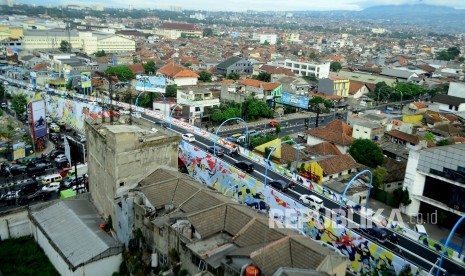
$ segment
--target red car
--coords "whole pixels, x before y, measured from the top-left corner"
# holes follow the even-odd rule
[[[275,121],[270,121],[269,124],[269,126],[274,127],[277,125],[279,125],[279,122]]]

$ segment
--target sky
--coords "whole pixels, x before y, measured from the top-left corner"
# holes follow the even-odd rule
[[[63,5],[70,4],[77,4],[90,5],[99,3],[106,7],[113,7],[130,8],[128,7],[137,8],[170,9],[170,6],[176,6],[188,10],[234,11],[244,11],[248,10],[269,11],[319,10],[361,10],[367,7],[385,5],[420,4],[418,3],[456,8],[460,9],[465,7],[465,1],[461,0],[329,0],[325,1],[319,0],[290,0],[286,1],[280,0],[208,0],[199,0],[195,1],[189,0],[111,0],[104,1],[100,0],[73,0],[51,0]]]
[[[280,0],[225,0],[221,1],[215,0],[199,0],[195,1],[189,0],[92,0],[48,0],[47,3],[53,3],[56,5],[64,5],[73,4],[90,5],[101,4],[106,7],[133,8],[137,8],[168,9],[172,6],[180,7],[184,9],[193,10],[230,11],[244,11],[248,10],[267,11],[319,10],[360,10],[372,6],[387,5],[416,4],[420,3],[432,5],[444,6],[462,9],[465,8],[465,0],[367,0],[290,0],[286,1]],[[35,4],[44,3],[44,0],[32,0],[27,3],[36,2]],[[25,0],[18,0],[18,2],[25,2]]]

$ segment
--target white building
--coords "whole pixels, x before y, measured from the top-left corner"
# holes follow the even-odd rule
[[[294,61],[287,58],[282,65],[286,68],[292,70],[296,74],[300,76],[314,76],[320,79],[324,78],[328,78],[330,70],[330,62],[318,63],[314,62]]]
[[[65,41],[69,42],[74,50],[81,50],[87,54],[91,54],[98,51],[103,50],[108,53],[135,52],[135,41],[121,36],[107,33],[80,31],[72,30],[68,31],[60,30],[24,30],[23,44],[24,50],[56,49],[60,49],[61,42]]]
[[[465,179],[464,175],[465,153],[465,144],[456,144],[454,145],[444,146],[425,149],[418,151],[410,151],[404,182],[404,186],[409,192],[412,202],[408,205],[403,207],[402,211],[406,214],[411,216],[415,216],[419,213],[428,213],[432,210],[439,210],[444,211],[450,217],[452,214],[460,216],[465,215],[465,201],[462,199],[465,194]]]
[[[106,222],[99,216],[96,207],[87,199],[83,198],[59,201],[52,204],[33,209],[30,215],[32,223],[32,230],[34,237],[58,272],[62,275],[112,275],[113,272],[117,272],[122,261],[122,244],[110,234],[101,229],[100,225]]]
[[[266,41],[270,44],[272,45],[276,44],[277,40],[277,35],[275,34],[264,34],[254,33],[252,39],[254,40],[258,40],[262,45]]]
[[[209,110],[220,106],[220,100],[218,97],[214,97],[212,92],[208,90],[194,91],[190,89],[186,90],[178,90],[177,95],[177,103],[182,106],[182,112],[181,116],[189,122],[190,124],[197,125],[199,124],[201,115],[205,119],[205,114],[210,113]]]

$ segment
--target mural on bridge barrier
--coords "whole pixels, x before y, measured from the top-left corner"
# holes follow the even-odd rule
[[[47,103],[47,111],[54,116],[64,119],[66,123],[79,130],[84,131],[84,119],[94,119],[102,117],[102,111],[100,107],[81,102],[74,101],[56,96],[51,96],[44,92],[38,93],[32,91],[21,89],[17,89],[16,93],[25,95],[29,102],[34,100],[45,99]],[[268,163],[267,166],[273,170],[287,176],[300,183],[311,190],[337,202],[341,200],[341,195],[327,189],[323,186],[309,180],[284,168],[273,163]],[[433,239],[422,237],[412,230],[406,227],[402,228],[394,222],[390,222],[384,217],[372,218],[378,223],[416,239],[422,244],[428,245],[431,249],[441,253],[443,245]],[[224,146],[230,147],[232,144],[214,134],[176,119],[172,119],[172,124],[181,127]],[[244,199],[244,202],[254,207],[261,208],[265,207],[263,195],[257,192],[255,185],[249,188],[243,187],[236,192]],[[241,147],[241,154],[254,161],[265,166],[266,159],[258,155]],[[132,106],[133,109],[169,123],[170,119],[157,112],[138,107]],[[448,248],[446,252],[447,256],[465,263],[464,259],[459,259],[456,251]],[[129,104],[120,102],[115,102],[116,105],[122,108],[129,108]],[[355,206],[356,204],[344,198],[343,205]],[[233,168],[232,168],[233,174],[242,175]],[[362,206],[361,213],[366,214],[366,210]],[[94,97],[88,96],[89,100],[97,100]],[[220,188],[223,182],[217,181]],[[205,181],[209,178],[205,178],[203,183],[210,183]],[[103,115],[108,117],[107,111]],[[250,176],[242,174],[244,178]],[[181,150],[180,157],[182,157]]]
[[[211,186],[225,194],[233,197],[242,203],[267,213],[284,225],[292,226],[302,233],[316,240],[330,244],[343,254],[349,256],[348,266],[353,272],[368,273],[374,270],[388,269],[399,274],[408,263],[401,258],[366,240],[362,237],[346,228],[339,227],[330,219],[302,205],[289,197],[263,185],[260,181],[213,156],[188,143],[182,141],[179,150],[179,157],[185,163],[190,175],[200,182]],[[419,269],[411,265],[413,275],[419,275]],[[295,216],[285,217],[286,211],[291,211]],[[274,215],[275,210],[280,210],[279,215]]]

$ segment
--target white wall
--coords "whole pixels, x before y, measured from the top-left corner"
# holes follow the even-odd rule
[[[0,240],[12,238],[17,238],[26,236],[30,236],[32,233],[31,223],[28,214],[27,208],[20,208],[15,210],[7,211],[0,219]]]
[[[359,138],[363,139],[367,139],[371,140],[371,128],[355,124],[354,123],[352,137],[356,139],[360,139]]]
[[[308,134],[307,140],[307,144],[311,146],[322,143],[322,142],[326,142],[326,141],[316,137],[309,135]],[[340,151],[344,154],[348,152],[349,147],[344,146],[336,144],[335,145],[339,150]]]
[[[34,226],[34,237],[58,272],[63,276],[93,275],[97,275],[108,276],[115,272],[119,271],[119,266],[122,261],[122,254],[120,254],[101,259],[99,260],[80,267],[77,270],[73,271],[69,268],[67,263],[63,259],[59,253],[53,248],[46,237],[38,227]]]
[[[177,84],[177,86],[182,86],[197,85],[198,78],[175,78],[174,81],[175,84]]]
[[[417,168],[419,161],[420,151],[411,150],[409,153],[409,156],[405,176],[403,186],[409,191],[410,197],[412,201],[409,205],[405,206],[402,211],[406,214],[410,216],[414,216],[418,214],[421,202],[413,197],[412,195],[423,195],[423,192],[425,184],[425,176],[417,172]]]

